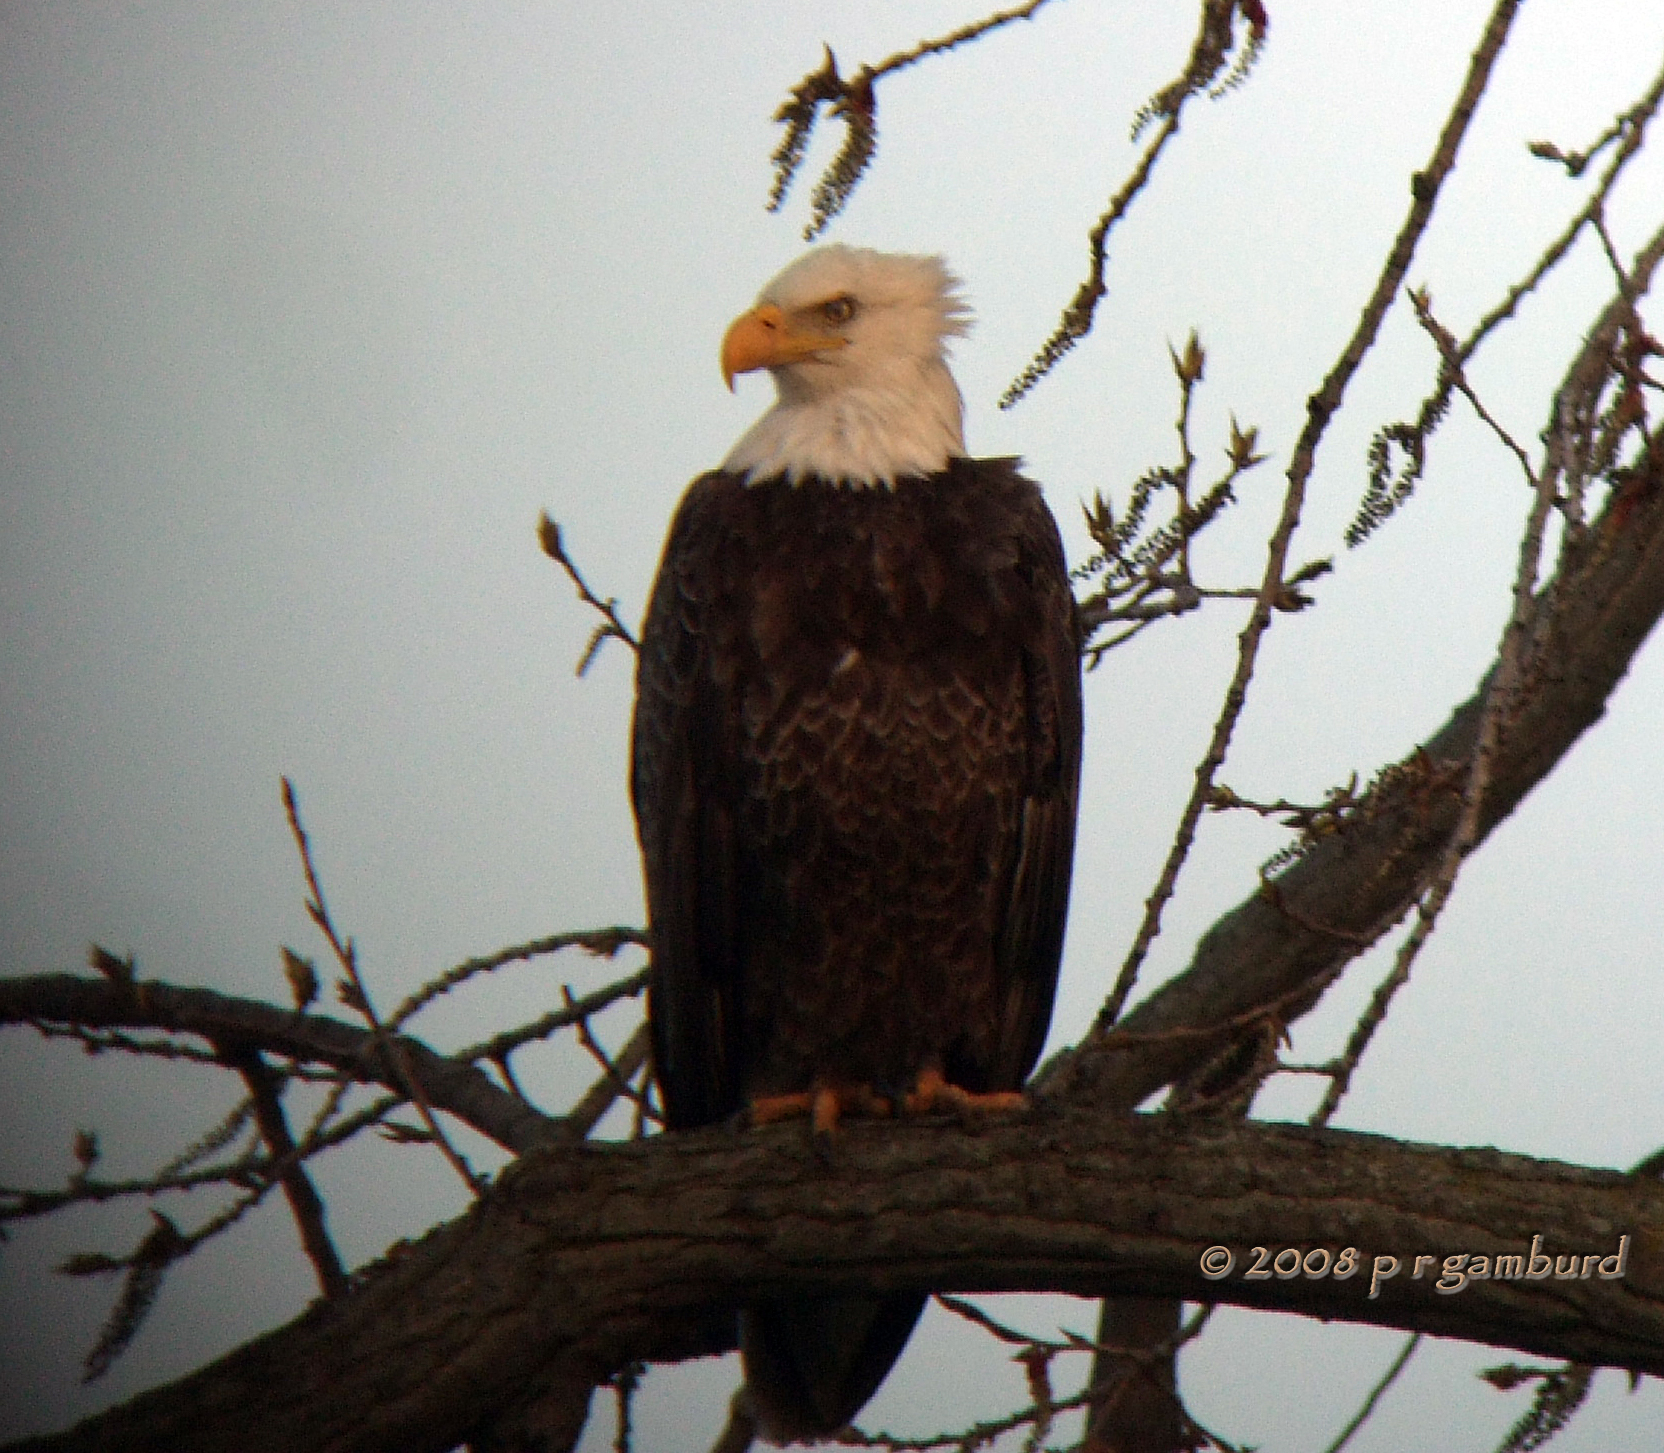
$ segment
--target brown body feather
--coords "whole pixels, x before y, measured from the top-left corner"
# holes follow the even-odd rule
[[[650,999],[656,1069],[670,1127],[695,1127],[728,1117],[752,1099],[825,1085],[865,1085],[897,1098],[929,1067],[972,1092],[1018,1089],[1040,1051],[1049,1021],[1067,908],[1081,737],[1080,673],[1073,602],[1057,530],[1036,489],[1008,460],[954,460],[942,472],[882,489],[707,474],[691,485],[672,526],[642,634],[631,774],[655,944]],[[898,1354],[923,1302],[905,1297],[779,1303],[752,1309],[741,1327],[754,1399],[776,1437],[828,1431],[851,1418]]]

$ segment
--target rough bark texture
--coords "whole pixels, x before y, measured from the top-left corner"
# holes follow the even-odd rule
[[[1040,1291],[1226,1301],[1430,1332],[1664,1375],[1664,1187],[1620,1175],[1482,1150],[1421,1147],[1353,1133],[1169,1118],[1130,1120],[1043,1111],[971,1132],[943,1124],[853,1126],[825,1166],[797,1126],[737,1135],[720,1129],[623,1145],[533,1151],[473,1210],[367,1276],[359,1288],[187,1378],[59,1435],[14,1445],[15,1450],[337,1450],[442,1453],[486,1421],[556,1390],[586,1390],[635,1358],[691,1355],[721,1347],[726,1319],[710,1312],[740,1298],[810,1289]],[[1434,1291],[1437,1263],[1411,1276],[1417,1254],[1526,1254],[1538,1236],[1547,1255],[1610,1256],[1630,1236],[1626,1276],[1479,1281],[1450,1296]],[[1245,1278],[1251,1247],[1359,1249],[1360,1273],[1351,1277]],[[1200,1253],[1218,1243],[1235,1250],[1236,1270],[1219,1281],[1201,1275]],[[1373,1257],[1397,1255],[1402,1270],[1369,1297]]]

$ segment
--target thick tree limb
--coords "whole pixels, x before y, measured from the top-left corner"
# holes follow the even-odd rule
[[[1488,1151],[1421,1147],[1353,1133],[1171,1117],[1127,1119],[1043,1111],[971,1132],[940,1124],[852,1126],[824,1165],[798,1126],[737,1134],[723,1129],[619,1145],[564,1147],[530,1153],[474,1209],[367,1276],[359,1287],[196,1373],[59,1435],[13,1445],[13,1453],[101,1449],[441,1453],[536,1392],[547,1424],[552,1389],[579,1397],[628,1362],[716,1350],[724,1343],[722,1308],[743,1297],[824,1289],[1039,1291],[1217,1300],[1464,1338],[1664,1375],[1664,1189],[1653,1181]],[[1626,1276],[1473,1281],[1452,1296],[1434,1291],[1438,1262],[1411,1276],[1416,1255],[1527,1255],[1536,1236],[1545,1255],[1611,1256],[1629,1235]],[[1251,1246],[1360,1250],[1358,1276],[1245,1279]],[[1198,1258],[1215,1243],[1236,1251],[1236,1271],[1219,1281],[1204,1278]],[[1396,1255],[1401,1271],[1370,1294],[1373,1257]]]

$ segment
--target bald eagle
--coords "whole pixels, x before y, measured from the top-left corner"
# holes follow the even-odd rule
[[[1038,491],[1010,459],[969,459],[963,451],[961,398],[945,361],[945,342],[968,328],[957,281],[939,259],[826,245],[780,273],[726,333],[721,356],[724,377],[767,368],[779,397],[715,470],[691,484],[672,522],[640,641],[631,777],[654,945],[648,1001],[656,1072],[669,1128],[702,1127],[748,1109],[755,1121],[803,1112],[826,1135],[842,1115],[1012,1106],[1047,1034],[1064,930],[1072,857],[1082,728],[1077,623],[1060,537]],[[776,1442],[832,1433],[853,1418],[899,1356],[925,1300],[910,1294],[782,1299],[745,1306],[738,1327],[752,1412]]]

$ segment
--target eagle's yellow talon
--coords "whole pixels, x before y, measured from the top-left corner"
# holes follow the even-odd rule
[[[940,1069],[931,1068],[920,1072],[914,1090],[904,1098],[904,1109],[911,1115],[946,1110],[968,1113],[1005,1113],[1025,1109],[1028,1104],[1027,1096],[1019,1092],[975,1093],[946,1081]]]
[[[829,1137],[835,1133],[840,1121],[847,1115],[860,1115],[884,1118],[894,1113],[891,1101],[864,1084],[838,1086],[818,1085],[809,1091],[754,1098],[749,1105],[750,1122],[754,1125],[761,1126],[788,1119],[806,1117],[810,1119],[812,1131],[817,1137]]]
[[[749,1107],[751,1123],[759,1126],[811,1114],[811,1097],[807,1092],[775,1096],[759,1097],[752,1100]]]

